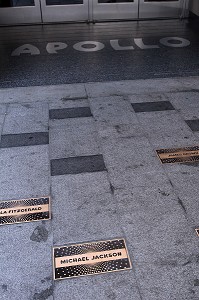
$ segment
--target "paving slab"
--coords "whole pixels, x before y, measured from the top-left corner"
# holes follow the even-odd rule
[[[152,300],[174,300],[179,299],[188,300],[186,299],[194,300],[198,300],[198,290],[194,286],[194,276],[191,268],[185,266],[185,267],[172,266],[172,262],[163,262],[162,265],[150,264],[138,264],[136,270],[136,276],[140,284],[140,289],[143,299]]]
[[[161,165],[158,160],[155,152],[152,148],[148,141],[146,137],[138,137],[134,138],[128,138],[114,139],[104,140],[102,146],[103,152],[102,152],[104,159],[112,184],[116,189],[119,188],[141,186],[153,186],[153,185],[161,182],[162,184],[168,180],[163,170]]]
[[[106,172],[102,172],[98,173],[92,173],[73,175],[56,176],[52,178],[52,200],[53,220],[54,244],[58,246],[66,244],[87,242],[92,241],[97,241],[117,238],[123,236],[117,217],[116,205],[113,199],[107,174]]]
[[[12,104],[8,105],[3,131],[3,134],[14,134],[23,133],[40,132],[44,132],[48,131],[49,113],[48,103],[27,103],[22,104]]]
[[[100,154],[101,150],[99,149],[101,148],[97,130],[94,119],[90,117],[91,118],[78,118],[67,120],[68,119],[62,120],[50,120],[50,155],[51,159],[72,157],[79,156],[84,156]]]
[[[142,93],[138,94],[130,95],[125,96],[125,98],[129,100],[132,103],[138,103],[149,102],[164,101],[168,100],[167,97],[167,93],[153,93],[145,92],[147,93]]]
[[[19,147],[0,150],[0,183],[1,187],[0,192],[0,200],[16,200],[26,198],[45,196],[49,195],[50,191],[50,169],[48,147],[49,146],[44,145],[40,146]]]
[[[71,279],[66,280],[55,283],[54,296],[54,300],[63,299],[66,297],[70,297],[74,299],[81,300],[95,299],[100,300],[121,299],[119,298],[123,297],[127,300],[141,300],[142,298],[138,289],[135,276],[133,270],[129,271],[124,271],[107,274],[84,277],[71,280]]]
[[[123,138],[143,136],[145,135],[144,131],[140,128],[137,117],[130,104],[129,101],[121,97],[116,96],[109,97],[91,98],[89,99],[92,112],[96,123],[96,127],[98,131],[99,135],[102,139],[115,139],[123,137]]]
[[[0,271],[2,275],[0,279],[1,298],[2,300],[11,299],[20,299],[24,300],[31,299],[45,299],[52,300],[53,291],[51,251],[52,243],[52,236],[51,225],[49,221],[42,222],[25,223],[3,226],[1,226],[1,241],[0,245],[1,259]]]
[[[115,96],[111,96],[109,97],[91,98],[89,99],[94,118],[97,122],[101,124],[105,123],[108,125],[129,124],[138,124],[137,119],[135,114],[128,100],[126,100],[122,97]]]
[[[147,214],[141,211],[131,212],[126,212],[120,210],[121,213],[120,218],[123,225],[123,229],[125,232],[129,242],[129,252],[132,254],[134,262],[143,263],[157,262],[163,260],[178,261],[175,263],[186,264],[189,260],[190,256],[194,254],[193,248],[196,247],[196,237],[192,238],[194,233],[194,232],[182,211],[181,212],[178,208],[171,213],[164,213],[158,216],[151,212]]]
[[[185,212],[192,222],[192,226],[196,226],[197,227],[199,223],[199,219],[197,211],[198,211],[198,202],[196,201],[197,197],[199,181],[198,180],[199,168],[199,164],[197,163],[181,163],[183,164],[164,165],[164,168],[167,173],[167,174],[173,185],[176,193],[181,201]]]
[[[0,108],[0,137],[1,139],[1,135],[3,130],[3,126],[5,118],[7,108],[6,105],[2,105],[1,103]]]
[[[167,93],[166,96],[168,100],[172,103],[184,119],[187,120],[199,119],[199,100],[198,102],[199,96],[199,90],[198,88],[198,92],[194,92],[190,91],[191,92],[172,93]]]
[[[0,102],[1,103],[21,103],[26,102],[26,103],[51,101],[55,101],[64,99],[85,98],[87,99],[87,95],[85,89],[84,84],[69,84],[67,85],[58,85],[54,86],[54,85],[49,86],[24,87],[20,87],[13,89],[14,88],[1,89]]]
[[[150,142],[156,149],[167,148],[177,148],[186,146],[197,145],[197,140],[194,136],[193,133],[179,113],[175,111],[171,111],[169,112],[165,111],[163,112],[159,112],[141,113],[137,114],[138,119],[141,127],[147,136]]]
[[[71,100],[66,97],[64,99],[64,97],[60,100],[54,101],[50,101],[49,104],[49,109],[55,109],[68,108],[81,107],[85,107],[89,106],[89,102],[88,99],[75,98],[74,100]]]
[[[186,79],[180,78],[173,78],[157,79],[153,80],[149,79],[143,80],[136,80],[132,81],[130,80],[110,82],[96,83],[89,83],[85,84],[86,89],[89,97],[96,97],[103,96],[101,97],[110,96],[114,96],[136,94],[144,93],[142,94],[153,93],[176,92],[186,90],[190,90],[196,87],[196,85],[198,82],[198,76],[193,77],[193,84],[191,78],[187,84]]]

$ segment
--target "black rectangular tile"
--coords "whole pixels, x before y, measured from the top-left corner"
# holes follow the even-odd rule
[[[175,109],[169,101],[158,101],[156,102],[150,102],[136,103],[132,103],[132,106],[133,108],[136,113],[143,112],[163,111],[171,110],[175,110]]]
[[[51,160],[51,175],[54,176],[68,174],[76,174],[90,172],[94,172],[105,171],[106,169],[102,155],[95,155],[93,156],[88,156],[72,157],[68,158],[58,159]]]
[[[199,119],[195,119],[197,120],[186,120],[187,125],[191,128],[191,130],[195,132],[195,131],[199,131]]]
[[[49,133],[47,132],[36,132],[34,133],[30,133],[14,134],[2,135],[0,144],[0,148],[21,147],[24,146],[29,146],[40,145],[49,144]]]
[[[75,107],[77,108],[73,108],[55,109],[51,109],[49,113],[50,119],[59,119],[74,118],[89,117],[93,116],[92,115],[91,111],[89,107]]]
[[[18,200],[12,200],[1,202],[0,203],[0,225],[12,224],[16,223],[29,222],[36,221],[47,220],[51,218],[50,203],[50,197],[43,197],[41,198],[34,198]]]
[[[122,237],[122,239],[109,240],[79,244],[57,247],[53,247],[53,252],[54,280],[66,279],[68,278],[75,277],[113,272],[132,269],[132,267],[125,241]]]

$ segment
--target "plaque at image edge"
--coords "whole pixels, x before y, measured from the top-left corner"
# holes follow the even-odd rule
[[[18,223],[29,222],[45,220],[47,220],[51,218],[50,207],[50,197],[42,197],[40,198],[33,198],[18,200],[14,200],[4,201],[0,202],[0,225],[5,225]]]
[[[164,149],[156,150],[156,152],[159,158],[163,164],[168,163],[177,163],[199,162],[199,146],[196,146],[192,147],[176,148],[168,149]]]
[[[129,258],[128,253],[124,239],[116,239],[105,241],[95,242],[80,244],[69,246],[55,247],[53,250],[54,274],[54,280],[97,274],[124,270],[131,269],[131,263]]]

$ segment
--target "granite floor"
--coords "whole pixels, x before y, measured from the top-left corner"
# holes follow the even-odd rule
[[[177,148],[191,146],[199,146],[199,77],[180,77],[168,79],[158,79],[46,86],[9,88],[0,89],[0,202],[14,200],[47,196],[51,196],[52,219],[41,221],[0,226],[1,230],[0,241],[1,273],[0,286],[1,300],[63,300],[67,299],[84,300],[115,300],[119,299],[132,300],[199,300],[199,252],[198,248],[199,238],[194,230],[199,227],[198,205],[199,163],[162,164],[155,153],[157,149]],[[97,241],[111,240],[125,238],[132,265],[131,270],[53,281],[52,247]]]

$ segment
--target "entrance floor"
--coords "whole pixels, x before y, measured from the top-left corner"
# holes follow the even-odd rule
[[[0,87],[9,87],[76,83],[87,82],[96,82],[139,79],[161,78],[181,76],[191,76],[198,75],[199,69],[199,37],[197,28],[192,28],[187,20],[152,20],[154,21],[111,22],[92,24],[65,24],[24,26],[6,27],[0,28],[0,55],[1,59],[0,70]]]
[[[51,196],[52,212],[52,219],[35,222],[6,225],[1,226],[0,245],[0,282],[1,300],[63,300],[67,299],[82,300],[119,300],[199,300],[199,252],[198,248],[199,238],[194,230],[199,227],[199,205],[198,198],[199,176],[199,165],[195,162],[188,163],[162,164],[156,154],[156,150],[172,148],[199,146],[199,77],[195,77],[173,78],[64,85],[23,87],[0,89],[0,204],[5,200],[15,200]],[[52,247],[99,241],[124,239],[124,237],[132,264],[132,269],[124,271],[53,281]]]

